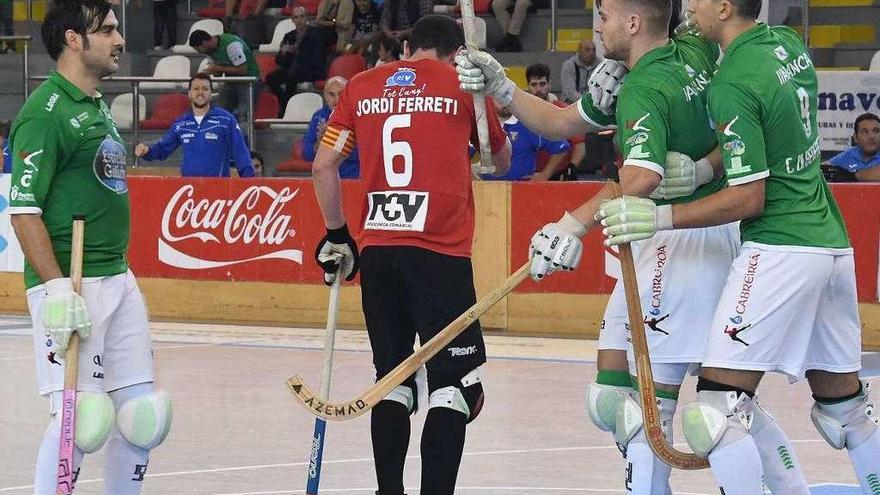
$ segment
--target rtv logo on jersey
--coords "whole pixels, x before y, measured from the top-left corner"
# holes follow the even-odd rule
[[[425,192],[405,191],[382,191],[368,193],[368,212],[364,225],[364,229],[371,230],[412,231],[423,232],[427,215],[429,200],[429,193]]]
[[[399,68],[395,73],[388,77],[385,87],[411,86],[415,86],[416,74],[412,68]]]

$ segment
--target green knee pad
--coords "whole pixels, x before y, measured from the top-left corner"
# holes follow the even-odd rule
[[[172,421],[172,409],[170,399],[165,391],[158,390],[149,394],[131,399],[124,403],[117,412],[117,425],[122,436],[130,443],[143,449],[150,450],[162,443],[169,433]]]
[[[77,393],[75,432],[75,445],[88,455],[99,450],[109,437],[115,418],[115,410],[111,398],[106,393],[84,392]]]

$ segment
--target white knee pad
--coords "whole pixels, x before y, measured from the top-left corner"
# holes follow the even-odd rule
[[[588,416],[593,424],[603,431],[610,432],[614,432],[616,425],[616,418],[618,409],[633,388],[594,383],[590,383],[587,388],[586,395],[586,401]]]
[[[412,412],[415,405],[415,398],[411,387],[404,385],[399,385],[389,393],[383,400],[387,400],[400,403],[406,407],[408,412]]]
[[[811,412],[811,418],[814,425],[824,439],[834,448],[839,450],[845,448],[852,449],[857,447],[874,434],[880,424],[880,420],[873,405],[868,403],[869,389],[867,382],[862,382],[862,391],[860,395],[847,401],[835,404],[826,404],[814,403]]]
[[[616,425],[614,431],[614,439],[621,447],[626,448],[633,437],[643,429],[643,413],[639,399],[638,390],[631,393],[626,395],[619,405],[616,416]],[[655,398],[657,405],[663,433],[667,439],[671,439],[672,427],[672,421],[676,406],[677,400],[662,398]]]
[[[696,455],[706,458],[721,440],[728,428],[737,423],[747,430],[751,426],[753,401],[749,396],[732,391],[715,391],[703,390],[698,393],[697,401],[686,406],[683,411],[682,427],[685,438]]]
[[[448,408],[460,412],[466,416],[469,422],[476,418],[479,413],[482,406],[483,395],[480,372],[478,367],[463,377],[460,381],[461,386],[449,386],[440,388],[431,393],[429,397],[429,409],[437,407],[442,408]]]
[[[172,421],[172,408],[170,399],[165,391],[157,390],[147,394],[130,399],[121,405],[117,412],[117,425],[122,436],[131,444],[149,451],[162,443],[169,433]]]
[[[115,418],[115,410],[111,399],[107,393],[83,392],[77,392],[75,432],[75,445],[88,455],[99,450],[110,436]]]

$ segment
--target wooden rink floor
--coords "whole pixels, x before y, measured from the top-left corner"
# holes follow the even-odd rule
[[[170,392],[174,403],[174,423],[168,440],[153,452],[143,493],[147,495],[232,495],[303,494],[314,420],[285,389],[284,378],[300,372],[315,391],[319,388],[324,330],[262,327],[153,323],[152,328],[159,386]],[[595,376],[595,342],[583,340],[488,336],[489,361],[482,372],[487,401],[480,417],[470,426],[456,493],[465,495],[598,494],[624,493],[624,464],[609,435],[598,430],[585,418],[584,389]],[[47,423],[48,402],[36,393],[30,323],[24,317],[0,317],[0,410],[0,494],[31,494],[35,454]],[[761,399],[791,437],[815,495],[858,495],[848,456],[827,446],[809,421],[811,399],[805,382],[789,386],[784,376],[767,375],[760,391]],[[372,494],[375,489],[367,415],[353,420],[328,424],[320,494]],[[331,399],[349,400],[370,387],[373,375],[365,332],[339,330],[337,340]],[[677,495],[718,494],[710,472],[673,472],[672,485]],[[101,453],[86,458],[76,491],[77,495],[103,494]],[[415,415],[405,482],[409,495],[418,494],[419,470],[418,444],[424,413]],[[865,376],[880,376],[880,355],[864,354]],[[682,396],[683,403],[693,400],[695,379],[688,378]],[[880,403],[880,379],[873,377],[875,403]],[[679,431],[675,431],[677,447],[686,449]]]

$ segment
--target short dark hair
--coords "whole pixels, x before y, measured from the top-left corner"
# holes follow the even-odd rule
[[[529,65],[526,69],[526,82],[534,78],[545,78],[550,82],[550,68],[546,64],[540,63]]]
[[[682,6],[682,0],[671,0],[671,13],[670,20],[668,26],[668,35],[671,39],[674,35],[675,28],[683,21],[681,16]]]
[[[259,160],[261,164],[265,167],[265,161],[263,157],[259,152],[255,151],[251,150],[253,151],[250,151],[250,156],[252,160],[255,159]]]
[[[70,29],[84,37],[84,47],[88,48],[88,41],[86,35],[97,31],[112,8],[108,0],[53,0],[49,5],[49,9],[45,16],[41,29],[42,39],[49,55],[53,60],[57,60],[66,45],[65,32]]]
[[[880,123],[880,118],[876,114],[870,113],[863,113],[857,117],[854,123],[854,134],[858,132],[861,122],[866,121],[875,121]]]
[[[213,36],[207,32],[203,30],[194,30],[190,35],[188,42],[190,47],[196,49],[202,45],[206,41],[210,40]]]
[[[438,56],[443,57],[456,52],[460,46],[464,45],[464,36],[462,28],[452,17],[436,14],[430,14],[419,19],[413,27],[409,42],[413,50],[422,49],[436,49]]]
[[[651,33],[656,35],[668,32],[671,21],[673,8],[669,0],[628,0],[629,3],[638,7],[642,14],[647,24],[647,30]]]
[[[759,18],[763,0],[731,0],[731,2],[735,7],[738,17],[755,20]]]
[[[383,33],[380,33],[377,43],[396,60],[400,60],[402,48],[400,41],[396,38],[388,36]]]
[[[209,73],[203,72],[199,72],[191,77],[188,84],[188,89],[191,89],[193,81],[198,79],[205,80],[209,82],[209,88],[213,89],[212,79]]]

